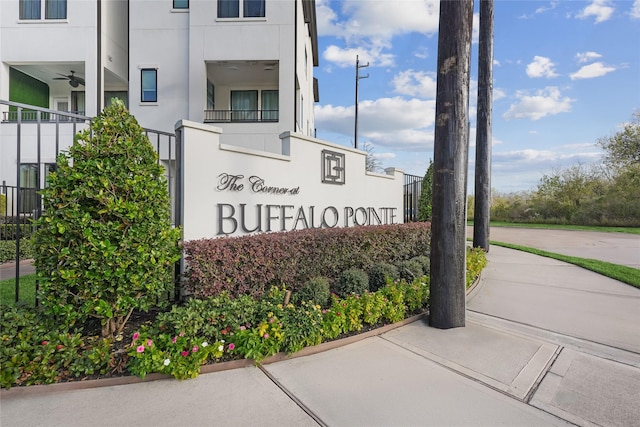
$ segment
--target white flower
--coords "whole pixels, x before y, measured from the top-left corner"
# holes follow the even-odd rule
[[[218,348],[219,351],[222,352],[223,352],[224,348],[223,344],[222,346],[221,344]]]
[[[164,362],[164,366],[168,366],[170,363],[170,359],[165,359]]]
[[[220,340],[221,343],[225,343],[225,340]]]
[[[203,347],[203,348],[208,346],[208,344],[205,340],[205,342],[203,342],[201,346]]]

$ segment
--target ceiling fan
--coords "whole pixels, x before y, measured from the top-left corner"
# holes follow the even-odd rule
[[[52,79],[55,80],[68,80],[70,85],[71,86],[75,88],[79,86],[80,85],[85,85],[85,81],[82,77],[75,76],[75,71],[71,70],[70,71],[71,75],[66,75],[58,73],[55,73],[63,77],[56,77]]]

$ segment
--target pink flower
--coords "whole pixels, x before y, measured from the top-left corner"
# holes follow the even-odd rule
[[[177,338],[179,337],[175,336],[174,337],[171,342],[173,343],[171,344],[175,344],[177,340]]]
[[[195,353],[196,352],[199,350],[198,346],[193,346],[192,351],[193,352]]]
[[[147,343],[148,348],[149,347],[153,344],[153,341],[150,339],[148,339],[146,345]]]
[[[264,336],[265,339],[268,339],[269,338],[269,334],[267,333],[265,333]]]
[[[242,331],[246,330],[246,327],[244,326],[240,326],[240,330]]]
[[[44,340],[46,341],[42,341],[41,344],[41,345],[46,346],[48,343],[48,341]]]
[[[137,340],[140,336],[141,335],[137,332],[136,331],[133,335],[132,340],[133,338],[133,341]]]
[[[221,332],[222,335],[226,335],[227,334],[227,330],[226,329],[222,329]]]
[[[269,319],[269,323],[273,323],[275,320],[273,317]]]
[[[184,357],[188,356],[189,352],[187,351],[183,351],[182,350],[181,355]]]
[[[137,347],[136,351],[139,353],[145,352],[144,351],[145,349],[143,345],[141,345]]]
[[[323,309],[322,312],[322,314],[326,314],[327,310],[325,309]]]
[[[185,336],[184,335],[184,332],[180,332],[179,335],[181,337]]]
[[[230,343],[228,347],[229,350],[231,351],[235,349],[235,345],[234,343]]]

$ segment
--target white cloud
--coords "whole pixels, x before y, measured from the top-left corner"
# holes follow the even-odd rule
[[[354,65],[355,55],[348,61],[344,57],[356,51],[363,51],[369,55],[361,54],[361,59],[367,55],[372,66],[388,67],[393,65],[394,55],[382,52],[386,49],[391,49],[391,41],[394,36],[416,32],[430,36],[437,33],[439,20],[439,2],[435,0],[411,0],[377,1],[347,0],[333,3],[340,6],[340,11],[333,11],[328,0],[317,0],[316,4],[319,36],[332,36],[343,39],[348,47],[342,48],[333,45],[332,50],[324,52],[324,59],[329,62],[335,62],[341,67]],[[341,55],[338,50],[344,51]],[[423,54],[418,51],[418,55]]]
[[[551,1],[548,6],[543,6],[536,9],[533,13],[528,15],[524,14],[519,17],[519,19],[530,19],[534,17],[536,15],[541,14],[554,9],[557,7],[558,3],[557,1]]]
[[[395,57],[394,54],[382,53],[382,47],[380,46],[368,49],[366,47],[352,48],[342,48],[335,45],[329,45],[323,53],[323,59],[342,68],[349,67],[355,67],[356,56],[358,56],[361,64],[369,63],[371,66],[388,67],[393,66]]]
[[[613,13],[614,9],[611,5],[611,0],[593,0],[591,4],[587,6],[576,16],[580,19],[586,19],[592,16],[595,17],[595,23],[598,23],[606,21],[610,18]]]
[[[537,120],[546,116],[571,111],[571,104],[574,100],[568,97],[563,97],[557,87],[548,87],[542,90],[538,90],[534,95],[530,95],[523,91],[516,92],[517,103],[511,105],[508,111],[503,114],[503,119],[524,119]]]
[[[418,47],[415,52],[414,55],[416,57],[420,59],[425,59],[429,57],[429,52],[427,48],[425,47]]]
[[[394,92],[403,95],[408,95],[414,97],[434,99],[436,95],[437,77],[435,72],[429,72],[415,71],[410,69],[399,73],[394,76],[392,80],[392,84],[394,88]]]
[[[435,100],[426,101],[415,99],[408,100],[398,97],[363,101],[359,102],[358,117],[358,131],[359,139],[371,141],[375,146],[404,150],[408,149],[422,151],[433,147],[433,126],[435,118]],[[315,119],[316,127],[323,132],[329,132],[350,137],[354,130],[354,105],[349,107],[327,105],[315,107]]]
[[[632,19],[640,19],[640,0],[635,0],[629,13]]]
[[[493,89],[493,93],[492,100],[495,101],[504,98],[507,96],[505,91],[503,89],[499,88],[495,88]]]
[[[588,52],[578,53],[576,54],[576,58],[578,62],[579,63],[583,63],[590,62],[594,60],[602,57],[602,55],[595,52],[589,51]]]
[[[615,67],[606,66],[601,62],[597,62],[582,67],[582,68],[575,73],[571,73],[570,77],[572,80],[581,79],[585,79],[599,77],[603,76],[607,74],[616,70]]]
[[[540,77],[552,78],[558,76],[555,72],[555,64],[548,58],[540,56],[534,56],[534,61],[527,65],[526,70],[527,75],[532,78],[542,78]]]

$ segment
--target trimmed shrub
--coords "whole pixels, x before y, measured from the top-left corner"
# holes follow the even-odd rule
[[[352,268],[344,271],[341,275],[336,285],[335,289],[337,294],[343,298],[352,294],[360,295],[369,289],[369,280],[367,274],[361,269]]]
[[[418,261],[411,259],[398,262],[397,266],[400,278],[405,280],[408,282],[412,282],[416,279],[424,275],[424,273],[421,265]]]
[[[158,157],[142,128],[126,109],[122,101],[116,101],[91,122],[90,128],[79,133],[69,151],[60,155],[57,160],[57,171],[49,174],[48,185],[43,191],[44,215],[38,220],[34,243],[38,249],[34,261],[41,280],[39,298],[45,312],[71,325],[74,321],[94,317],[101,319],[103,336],[120,334],[134,308],[145,311],[157,304],[157,300],[172,287],[172,266],[180,257],[179,230],[172,228],[170,217],[170,200],[162,166],[158,164]]]
[[[343,228],[303,230],[280,233],[271,233],[239,237],[231,237],[185,242],[184,247],[188,268],[186,275],[185,290],[199,298],[214,296],[226,291],[233,296],[245,294],[259,297],[272,286],[288,285],[294,291],[313,277],[326,277],[330,284],[335,284],[344,270],[358,268],[367,271],[374,265],[381,262],[394,263],[428,253],[430,242],[430,224],[417,222],[408,224]]]
[[[6,241],[0,240],[0,262],[13,261],[15,260],[16,250],[15,240],[10,240]],[[25,239],[20,239],[20,258],[21,260],[33,258],[33,247],[31,239]]]
[[[370,291],[374,292],[386,285],[388,279],[395,280],[399,279],[399,273],[397,268],[393,264],[382,262],[372,266],[370,270],[368,275],[369,279],[369,285]]]
[[[430,258],[426,256],[418,256],[410,259],[419,263],[422,269],[423,275],[429,275],[430,273]]]
[[[330,285],[328,279],[324,277],[315,277],[306,282],[303,287],[302,287],[293,293],[293,301],[298,304],[307,301],[313,301],[314,303],[324,307],[328,306],[330,294]]]

